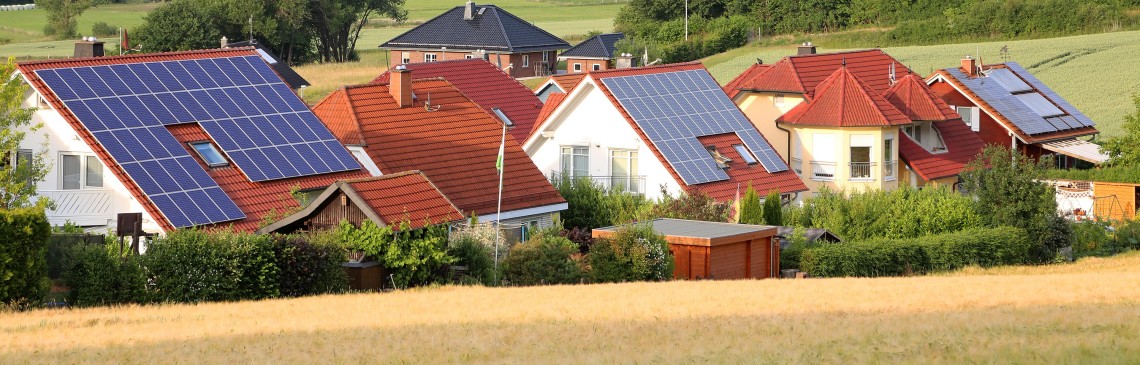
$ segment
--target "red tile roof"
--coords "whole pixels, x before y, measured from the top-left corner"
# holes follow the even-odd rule
[[[368,173],[360,170],[354,171],[310,176],[261,182],[251,182],[237,166],[231,163],[228,167],[210,168],[186,142],[211,141],[209,135],[196,123],[167,126],[167,128],[186,150],[236,204],[246,216],[245,220],[220,223],[215,226],[232,228],[241,231],[254,231],[259,227],[266,215],[273,214],[278,216],[300,207],[299,203],[289,193],[296,188],[302,191],[326,188],[339,179],[350,179],[368,177]]]
[[[390,94],[388,84],[374,84],[345,87],[334,92],[329,98],[347,98],[356,119],[344,117],[340,109],[317,106],[313,110],[330,129],[342,130],[348,127],[336,124],[357,122],[370,156],[383,173],[420,169],[465,215],[472,212],[485,217],[495,215],[499,178],[495,167],[501,140],[502,123],[447,81],[438,78],[412,81],[413,90],[419,97],[414,106],[399,108]],[[506,138],[502,208],[504,212],[564,203],[562,198],[513,138]],[[429,112],[422,103],[430,92],[433,105]]]
[[[421,228],[427,225],[464,219],[463,213],[420,171],[408,171],[384,176],[343,181],[343,185],[351,189],[365,201],[370,209],[389,225],[396,226],[407,220],[411,229]]]
[[[739,94],[741,85],[757,77],[769,69],[772,66],[768,64],[753,64],[741,74],[736,77],[723,87],[723,88],[728,95],[730,99],[734,99]]]
[[[811,95],[822,82],[837,69],[844,67],[857,76],[874,92],[881,95],[890,88],[890,65],[894,64],[897,77],[913,74],[909,69],[879,49],[807,55],[788,56],[772,65],[768,71],[740,83],[739,89],[748,90],[799,93]]]
[[[412,73],[412,78],[430,78],[441,77],[445,79],[471,100],[490,112],[492,108],[498,108],[515,124],[507,132],[521,144],[531,131],[543,104],[531,90],[488,61],[480,59],[464,59],[429,63],[416,63],[405,65]],[[373,80],[372,83],[388,83],[390,72],[386,72]],[[427,96],[417,94],[421,99]]]
[[[720,201],[732,200],[735,196],[737,185],[745,186],[750,182],[758,189],[778,189],[783,193],[791,193],[809,190],[792,170],[769,174],[760,164],[750,165],[741,164],[737,171],[730,171],[728,180],[689,186],[688,189],[697,189]],[[593,78],[599,80],[606,78],[694,70],[706,70],[700,62],[691,62],[634,68],[597,71],[588,74]],[[682,182],[680,175],[675,171],[652,141],[641,129],[630,115],[621,105],[604,83],[598,82],[598,87],[625,118],[630,125],[658,159],[666,168],[675,181]],[[734,135],[730,136],[707,136],[711,142],[732,145],[731,138],[740,139]],[[739,157],[733,150],[729,155]]]
[[[548,83],[553,81],[564,93],[568,93],[573,87],[585,77],[587,73],[569,73],[567,74],[557,75],[549,77],[546,82],[538,86],[538,88],[532,91],[537,92],[547,85]]]
[[[815,97],[811,101],[799,104],[781,117],[777,118],[778,122],[801,125],[840,127],[859,127],[905,125],[913,122],[889,102],[866,85],[846,68],[841,67],[835,71],[817,87]]]
[[[884,96],[894,106],[912,120],[919,121],[944,121],[962,119],[957,113],[951,110],[948,104],[944,101],[916,75],[907,75],[900,79],[895,85],[890,88]]]
[[[38,61],[18,63],[17,67],[30,83],[78,134],[113,175],[122,182],[129,192],[164,231],[174,230],[173,226],[147,196],[75,116],[39,78],[35,71],[46,69],[183,60],[256,55],[251,47],[240,48],[131,55],[125,56],[83,58]],[[241,221],[221,223],[215,226],[228,226],[232,224],[235,229],[252,231],[260,221],[263,214],[274,208],[279,210],[298,205],[289,197],[287,202],[280,194],[287,196],[289,189],[294,185],[310,188],[326,186],[337,178],[367,176],[359,173],[350,172],[261,183],[252,183],[235,167],[209,170],[216,181],[245,214],[247,218]],[[198,140],[209,140],[195,123],[196,132],[184,127],[179,133],[199,133],[201,135],[181,136]],[[170,128],[174,132],[185,125]]]
[[[899,155],[919,176],[928,181],[953,176],[960,174],[964,166],[982,152],[985,146],[984,141],[963,122],[959,119],[939,122],[933,122],[932,126],[938,130],[947,149],[944,153],[935,154],[928,151],[905,134],[901,134],[899,145]]]
[[[556,93],[558,92],[549,94],[549,95],[532,129],[528,134],[527,139],[537,131],[539,130],[542,124],[565,99],[567,93]],[[525,139],[519,143],[525,143]]]
[[[319,108],[323,110],[329,111],[328,116],[331,120],[326,121],[326,125],[338,140],[347,145],[363,145],[363,137],[359,128],[359,123],[355,120],[356,114],[349,112],[353,109],[349,101],[342,93],[333,97],[327,97],[311,108],[314,109]]]
[[[743,158],[732,146],[744,144],[734,132],[716,135],[697,137],[703,146],[714,146],[718,152],[732,160],[728,165],[726,172],[730,178],[726,180],[695,185],[697,189],[720,201],[734,200],[738,191],[742,193],[750,183],[762,195],[773,189],[777,190],[783,193],[789,193],[807,190],[801,179],[790,170],[773,174],[769,173],[758,163],[750,165],[745,163]]]

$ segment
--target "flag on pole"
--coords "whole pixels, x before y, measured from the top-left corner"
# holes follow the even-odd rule
[[[120,28],[121,33],[120,42],[120,55],[124,54],[128,50],[130,49],[129,44],[129,40],[126,28]]]
[[[496,165],[496,169],[497,169],[500,175],[502,175],[504,166],[504,157],[505,143],[505,139],[501,142],[497,157]],[[505,130],[505,123],[504,128]]]

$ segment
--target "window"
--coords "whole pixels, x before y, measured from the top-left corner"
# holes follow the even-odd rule
[[[785,96],[781,94],[778,94],[773,97],[773,102],[774,106],[779,107],[783,107],[785,103]]]
[[[31,163],[34,156],[31,150],[20,149],[13,153],[4,155],[0,160],[0,169],[4,170],[12,168],[16,168]],[[26,181],[29,186],[35,184],[35,181],[29,176]]]
[[[896,161],[894,157],[894,150],[893,135],[887,135],[884,140],[883,150],[884,180],[894,180],[896,173]]]
[[[593,71],[597,71],[601,70],[601,64],[593,64],[592,67]]]
[[[64,190],[77,190],[85,187],[90,188],[98,188],[103,187],[103,166],[97,157],[89,155],[71,154],[62,154],[60,162],[60,187]],[[27,158],[30,162],[31,155],[29,150]]]
[[[474,57],[473,55],[469,54],[467,55],[465,55],[465,59],[473,59]]]
[[[913,124],[909,125],[903,127],[903,132],[920,144],[922,143],[922,125],[918,123]]]
[[[836,167],[836,162],[838,158],[838,148],[839,142],[836,134],[830,134],[817,133],[812,135],[812,143],[811,156],[814,161],[811,161],[812,173],[812,180],[829,181],[834,179]]]
[[[743,145],[738,144],[732,146],[735,151],[740,155],[744,162],[750,165],[757,163],[757,160],[747,148]]]
[[[563,175],[568,175],[571,177],[584,177],[589,176],[589,146],[565,146],[561,148],[562,152],[561,161]]]
[[[524,54],[523,56],[522,54],[522,59],[523,67],[528,67],[530,66],[529,61],[529,56],[528,54]]]
[[[219,167],[228,165],[227,161],[211,142],[204,141],[202,142],[192,142],[190,144],[206,164],[210,167]]]
[[[543,52],[542,55],[542,62],[545,64],[549,64],[550,52]]]
[[[402,52],[401,54],[401,58],[402,64],[407,64],[411,63],[410,56],[410,52]]]
[[[424,62],[436,62],[437,60],[437,55],[433,53],[425,53],[424,56]]]
[[[574,63],[573,66],[573,71],[576,72],[582,72],[582,64],[580,63]]]
[[[869,180],[873,178],[872,173],[872,167],[873,167],[871,151],[874,141],[874,137],[869,135],[851,135],[849,158],[850,166],[850,178],[853,180]]]
[[[800,136],[796,134],[793,134],[791,157],[789,161],[790,166],[796,174],[802,176],[802,169],[803,161],[802,163],[803,147],[802,140]]]
[[[965,123],[970,127],[972,131],[976,132],[980,131],[979,108],[975,107],[957,107],[956,111],[962,118]]]
[[[634,150],[610,150],[611,158],[610,164],[611,170],[611,187],[615,188],[619,188],[625,191],[635,193],[642,193],[640,183],[638,176],[638,152]]]

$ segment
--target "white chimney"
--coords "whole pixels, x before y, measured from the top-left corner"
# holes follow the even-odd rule
[[[464,16],[464,20],[473,20],[475,15],[475,4],[472,0],[468,0],[465,7]]]

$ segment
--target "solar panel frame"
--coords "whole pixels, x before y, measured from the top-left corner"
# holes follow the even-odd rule
[[[1006,63],[1008,68],[1023,78],[1041,94],[1056,104],[1069,115],[1070,115],[1083,127],[1094,127],[1096,124],[1092,120],[1046,85],[1042,82],[1034,75],[1015,62]]]

